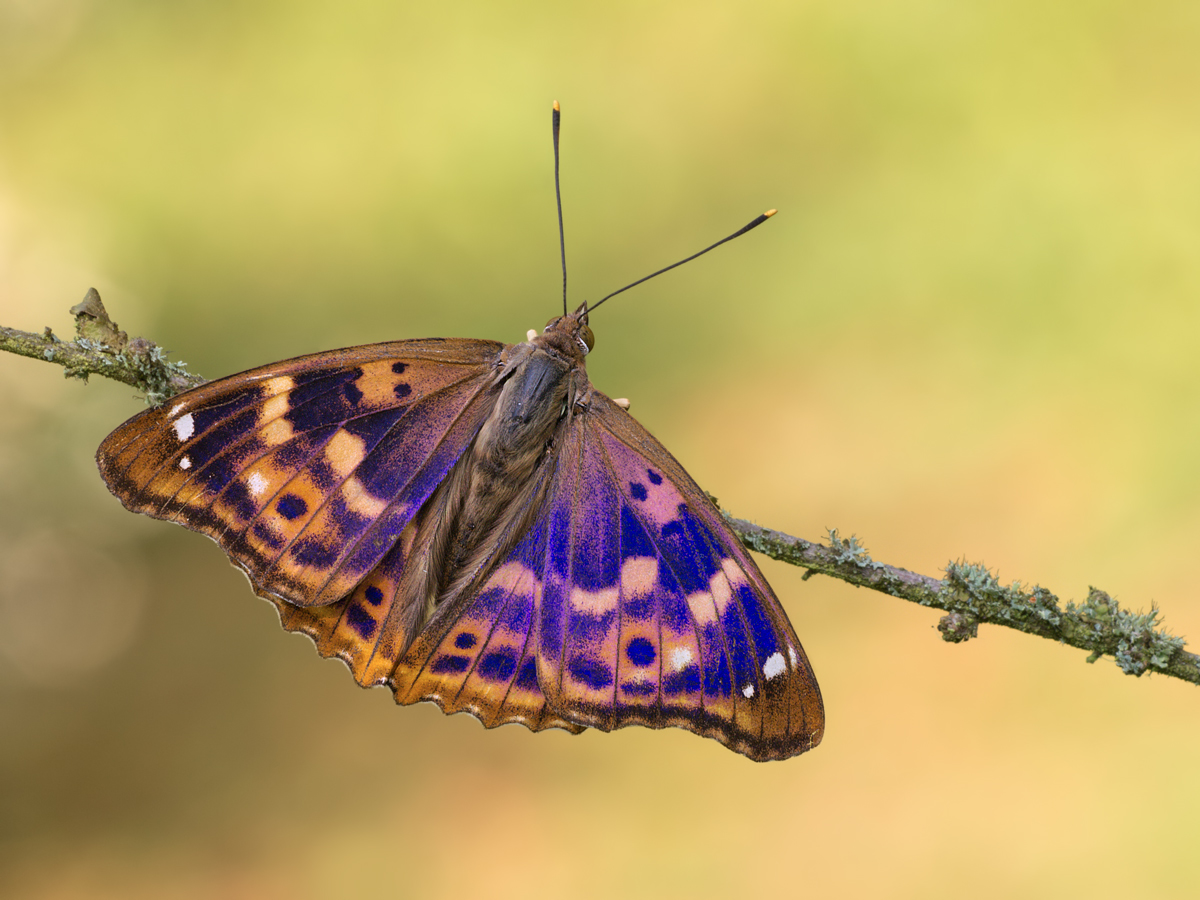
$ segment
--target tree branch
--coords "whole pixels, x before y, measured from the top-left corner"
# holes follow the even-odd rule
[[[82,301],[70,310],[75,319],[77,338],[73,341],[62,341],[47,326],[41,335],[0,326],[0,350],[55,363],[64,367],[65,378],[78,378],[86,382],[91,374],[100,375],[134,387],[144,393],[148,405],[158,405],[176,394],[205,383],[206,378],[186,372],[186,364],[168,362],[164,350],[152,342],[141,338],[129,339],[109,317],[96,290],[91,287]]]
[[[944,640],[957,643],[977,636],[979,623],[1000,625],[1090,651],[1089,664],[1108,654],[1125,673],[1137,676],[1154,671],[1200,685],[1200,656],[1184,651],[1185,639],[1170,634],[1159,625],[1157,608],[1139,614],[1123,609],[1106,593],[1092,586],[1083,604],[1068,602],[1063,610],[1056,596],[1040,586],[1027,587],[1018,582],[1003,587],[985,565],[954,561],[946,566],[944,579],[937,579],[874,561],[856,537],[841,538],[835,529],[829,532],[829,546],[814,543],[723,514],[746,547],[778,560],[807,569],[806,578],[818,573],[947,612],[937,626]],[[148,405],[159,405],[177,394],[206,382],[204,378],[187,372],[185,364],[167,362],[165,350],[142,338],[129,339],[109,318],[95,289],[90,289],[82,302],[71,309],[78,333],[75,341],[62,341],[47,327],[41,336],[0,326],[0,349],[64,366],[65,377],[84,379],[94,373],[132,386],[145,393]]]
[[[829,532],[830,547],[814,543],[725,515],[744,545],[769,557],[808,569],[806,578],[815,572],[948,612],[937,625],[944,641],[958,643],[977,636],[979,623],[1000,625],[1090,651],[1089,663],[1109,654],[1126,674],[1161,673],[1200,685],[1200,656],[1184,650],[1185,641],[1160,627],[1154,604],[1146,614],[1127,611],[1105,592],[1091,586],[1086,600],[1079,605],[1069,601],[1063,610],[1056,595],[1039,586],[1027,587],[1018,582],[1003,587],[986,566],[962,561],[949,563],[941,580],[874,561],[854,535],[843,540],[834,529]]]

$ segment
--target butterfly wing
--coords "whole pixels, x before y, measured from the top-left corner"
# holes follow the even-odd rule
[[[394,595],[407,559],[413,531],[411,525],[384,559],[343,602],[327,607],[299,608],[277,601],[284,627],[311,635],[324,656],[337,655],[346,660],[363,684],[389,682],[399,704],[434,701],[448,714],[464,711],[474,715],[490,728],[515,721],[537,731],[552,727],[579,733],[585,727],[559,716],[549,708],[539,686],[533,638],[536,582],[531,578],[541,552],[543,530],[533,527],[500,565],[484,562],[486,577],[480,587],[439,610],[415,639],[400,665],[394,652],[381,652],[375,633],[385,630]],[[519,501],[528,509],[541,503],[553,466],[543,466]],[[509,546],[508,535],[497,535],[497,545]]]
[[[446,712],[469,711],[489,726],[517,720],[536,728],[547,721],[608,730],[632,724],[685,727],[757,760],[787,758],[817,745],[824,729],[820,692],[803,650],[776,597],[739,540],[688,474],[645,429],[604,395],[593,391],[589,402],[575,413],[539,473],[540,486],[528,495],[541,511],[519,545],[495,566],[479,590],[438,613],[398,665],[393,683],[399,703],[435,700]]]
[[[104,481],[128,509],[182,524],[213,538],[247,574],[256,592],[277,604],[285,627],[310,633],[324,654],[342,656],[363,684],[384,680],[409,639],[385,628],[399,571],[406,561],[414,517],[469,444],[496,401],[495,368],[504,344],[475,340],[417,340],[370,345],[296,358],[209,383],[124,422],[102,444],[96,457]]]

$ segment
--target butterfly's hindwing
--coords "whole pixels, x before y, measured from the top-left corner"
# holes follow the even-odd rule
[[[398,703],[406,704],[426,700],[436,702],[446,713],[469,712],[490,728],[515,721],[537,731],[553,726],[579,733],[584,725],[558,716],[548,705],[540,686],[533,633],[541,586],[537,570],[544,551],[544,530],[533,528],[500,566],[492,571],[477,591],[464,597],[455,610],[448,610],[419,637],[395,675],[393,685]]]
[[[298,607],[276,598],[270,598],[279,611],[281,623],[287,630],[301,632],[311,637],[322,656],[339,658],[345,662],[358,682],[365,687],[390,681],[397,661],[407,642],[407,636],[394,626],[400,612],[397,595],[401,577],[410,557],[416,529],[411,522],[376,567],[363,579],[350,596],[327,606]]]

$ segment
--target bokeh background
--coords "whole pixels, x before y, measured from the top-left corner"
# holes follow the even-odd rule
[[[1200,352],[1200,7],[1193,0],[676,2],[600,4],[0,0],[0,324],[70,334],[69,308],[94,284],[123,329],[155,339],[207,377],[334,346],[429,335],[518,340],[556,312],[559,284],[549,132],[550,101],[564,104],[564,187],[573,298],[592,299],[722,236],[772,205],[782,214],[749,237],[606,305],[596,316],[592,379],[611,396],[631,396],[634,412],[733,513],[815,540],[830,526],[858,534],[878,559],[934,575],[956,557],[1079,600],[1094,583],[1134,609],[1158,602],[1174,631],[1200,640]],[[1133,679],[1072,649],[990,627],[961,647],[938,640],[937,613],[763,560],[819,675],[829,714],[824,744],[792,762],[757,765],[683,731],[529,735],[360,690],[304,638],[286,634],[215,545],[187,531],[127,514],[104,490],[91,461],[100,439],[142,405],[124,385],[69,382],[52,366],[5,355],[0,358],[0,895],[23,898],[609,897],[841,896],[930,897],[1194,896],[1200,880],[1200,693],[1164,677]]]

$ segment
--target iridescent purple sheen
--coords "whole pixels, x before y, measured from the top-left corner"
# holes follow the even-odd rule
[[[253,519],[258,510],[258,506],[245,483],[235,480],[226,487],[223,493],[223,500],[232,507],[239,518],[243,521]]]
[[[344,389],[363,374],[362,369],[356,367],[309,380],[302,376],[295,378],[296,384],[288,394],[289,408],[284,417],[297,433],[327,425],[341,422],[354,415],[354,404],[349,402]]]
[[[556,660],[561,656],[563,642],[563,630],[564,608],[567,602],[566,592],[563,586],[554,581],[544,585],[538,628],[539,641],[538,646],[539,654],[543,659]]]
[[[640,681],[638,682],[623,682],[620,686],[621,691],[626,694],[632,696],[650,696],[658,693],[659,688],[656,683],[649,681]]]
[[[214,495],[220,493],[238,474],[239,469],[234,460],[226,456],[213,459],[207,463],[193,464],[199,471],[196,475],[204,486],[206,491]]]
[[[736,688],[740,691],[749,685],[757,688],[759,673],[752,647],[737,604],[730,602],[720,619],[726,642],[727,653],[731,657],[730,666]]]
[[[480,676],[491,681],[508,681],[516,670],[517,662],[516,654],[508,650],[501,650],[488,653],[481,659],[477,669]]]
[[[659,604],[659,599],[652,591],[622,599],[621,606],[622,619],[634,621],[643,621],[651,618],[656,614]]]
[[[331,425],[293,436],[289,441],[271,450],[272,461],[280,467],[298,469],[320,451],[338,429],[338,425]]]
[[[455,655],[445,655],[435,658],[430,666],[430,671],[435,674],[460,674],[467,671],[471,665],[472,659],[468,657]]]
[[[630,506],[623,503],[620,508],[620,555],[622,562],[631,557],[657,557],[657,551],[648,532]]]
[[[663,526],[660,550],[680,583],[680,587],[685,595],[708,589],[710,579],[721,567],[721,557],[712,547],[713,536],[698,518],[693,515],[686,504],[680,503],[677,509],[677,517]]]
[[[373,637],[377,628],[377,624],[374,618],[357,604],[351,602],[346,609],[345,618],[348,625],[357,632],[362,639],[368,640]]]
[[[319,535],[302,535],[289,547],[288,554],[300,565],[322,569],[330,567],[337,559],[340,549],[339,545],[326,543]]]
[[[238,392],[230,396],[223,402],[194,409],[189,411],[193,417],[193,425],[196,434],[202,434],[215,425],[252,406],[259,406],[264,399],[262,389],[256,386]]]
[[[375,447],[403,416],[406,410],[402,408],[387,408],[373,412],[356,416],[345,421],[342,426],[347,432],[363,439],[367,451]]]
[[[677,672],[668,675],[662,682],[662,691],[665,696],[676,696],[680,694],[700,692],[701,687],[701,676],[699,668],[695,665],[690,665]]]
[[[759,665],[764,664],[769,657],[781,650],[775,629],[767,617],[760,600],[748,585],[738,585],[734,596],[741,606],[750,629]]]
[[[496,618],[497,626],[510,632],[523,635],[527,633],[532,619],[533,607],[532,602],[509,602]]]
[[[649,666],[655,662],[657,655],[654,644],[644,637],[636,637],[626,645],[626,658],[636,666],[642,667]]]
[[[355,471],[356,476],[370,495],[383,498],[410,499],[420,505],[446,476],[482,423],[482,416],[471,417],[465,424],[460,418],[446,423],[447,412],[459,412],[471,397],[465,396],[462,404],[448,411],[443,403],[419,402],[404,410],[391,427],[368,452]]]
[[[273,532],[271,528],[264,522],[258,521],[251,530],[255,538],[261,543],[270,549],[278,551],[284,547],[284,540],[279,536]]]
[[[659,572],[657,599],[660,619],[664,627],[679,633],[692,629],[692,614],[682,590],[674,574],[674,569],[668,565],[662,565]]]
[[[370,517],[361,513],[348,505],[345,497],[339,494],[334,494],[327,502],[328,518],[337,526],[337,537],[340,541],[344,542],[356,537],[368,527],[374,520]]]
[[[312,459],[306,469],[308,476],[316,487],[324,493],[329,493],[341,480],[328,461],[322,457]]]
[[[705,695],[724,698],[730,696],[733,688],[733,680],[727,653],[725,637],[719,624],[714,621],[708,621],[696,628],[696,632],[703,671],[703,690]]]
[[[519,672],[514,682],[515,686],[527,691],[531,691],[539,689],[536,660],[531,656],[523,663]]]
[[[289,521],[297,518],[303,515],[309,510],[306,501],[301,497],[291,493],[285,493],[276,502],[276,509],[279,514]]]
[[[195,414],[193,414],[193,434],[197,435],[187,448],[187,453],[194,467],[201,468],[237,445],[253,431],[259,415],[258,408],[247,408],[203,431],[195,423]],[[206,484],[213,485],[206,480]]]
[[[612,669],[597,660],[581,655],[576,655],[568,662],[568,671],[578,681],[595,690],[599,690],[609,687],[613,684]]]

